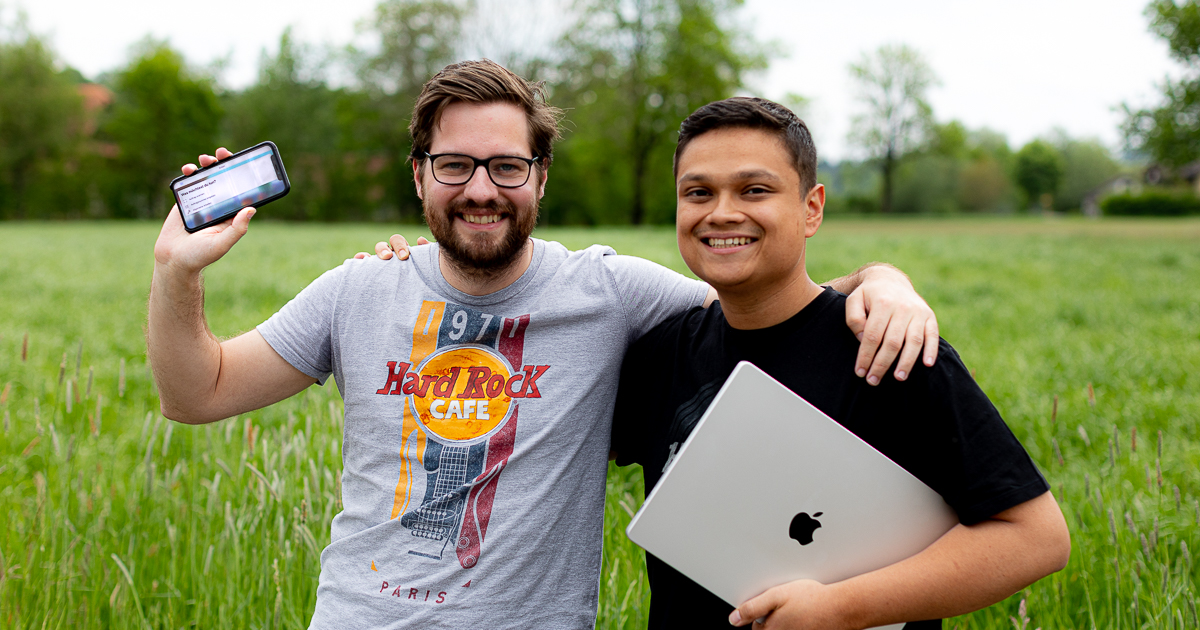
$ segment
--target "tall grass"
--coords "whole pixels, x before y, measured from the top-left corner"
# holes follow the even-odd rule
[[[163,420],[144,356],[143,328],[155,226],[143,224],[60,225],[0,224],[0,423],[0,627],[223,627],[278,628],[306,626],[314,604],[320,549],[328,542],[330,518],[340,509],[340,401],[333,386],[315,388],[267,409],[199,428]],[[948,622],[947,628],[1197,628],[1195,552],[1200,545],[1200,221],[1056,222],[1010,221],[834,221],[810,243],[809,266],[818,281],[845,272],[870,259],[888,260],[908,271],[939,314],[943,335],[954,344],[1050,481],[1072,530],[1073,552],[1067,569],[986,610]],[[314,227],[262,224],[207,274],[209,320],[217,335],[232,335],[257,325],[324,270],[387,235],[376,226]],[[610,469],[599,627],[643,628],[649,604],[642,553],[625,539],[623,529],[643,497],[639,469]],[[682,269],[670,230],[544,230],[574,248],[601,241]]]

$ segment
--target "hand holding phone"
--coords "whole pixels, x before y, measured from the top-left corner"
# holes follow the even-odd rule
[[[266,141],[175,179],[170,185],[186,231],[192,233],[227,220],[246,207],[252,206],[259,208],[290,193],[290,184],[276,145],[270,141]]]
[[[183,220],[183,214],[176,205],[168,212],[161,231],[154,247],[155,273],[156,278],[161,271],[171,276],[190,277],[201,272],[204,268],[223,257],[247,232],[250,221],[256,211],[253,207],[243,209],[231,219],[191,234],[186,230]],[[207,167],[232,156],[231,152],[222,147],[217,149],[215,155],[201,154],[198,161],[200,167]],[[196,164],[185,164],[180,168],[186,177],[199,170]]]

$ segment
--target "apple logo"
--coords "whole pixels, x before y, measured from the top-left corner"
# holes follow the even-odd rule
[[[823,512],[817,512],[810,516],[806,513],[800,511],[792,520],[789,529],[789,538],[796,540],[801,546],[813,543],[813,535],[816,529],[821,527],[821,523],[813,517],[818,517],[822,516]]]

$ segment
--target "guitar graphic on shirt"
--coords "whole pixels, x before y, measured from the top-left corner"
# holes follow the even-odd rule
[[[469,569],[478,562],[491,517],[498,481],[513,451],[518,415],[517,398],[541,398],[536,381],[550,366],[522,365],[525,332],[530,322],[529,314],[511,318],[482,312],[457,304],[425,301],[414,325],[412,352],[408,362],[388,361],[387,384],[376,393],[404,396],[400,441],[400,472],[391,515],[412,535],[408,554],[440,562],[451,545],[461,566]],[[420,482],[420,468],[424,468],[424,492],[419,504],[411,508],[413,486]]]

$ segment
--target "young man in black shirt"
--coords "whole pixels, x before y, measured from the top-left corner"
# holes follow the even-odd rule
[[[804,579],[774,587],[735,609],[648,553],[647,561],[652,592],[650,628],[745,626],[754,622],[755,628],[862,628],[907,621],[909,630],[940,627],[940,618],[982,609],[1066,565],[1070,545],[1067,527],[1044,479],[953,350],[943,339],[935,366],[918,365],[903,383],[888,375],[877,388],[850,376],[859,343],[843,324],[846,296],[812,282],[805,269],[805,240],[815,234],[823,218],[824,188],[815,182],[816,152],[805,124],[786,108],[762,99],[734,98],[701,107],[682,124],[675,160],[677,188],[677,233],[680,250],[689,268],[718,291],[720,301],[707,309],[697,308],[664,322],[634,344],[625,357],[614,420],[613,447],[619,464],[641,463],[648,493],[739,360],[747,360],[761,368],[939,492],[962,521],[925,551],[894,565],[830,585]],[[730,505],[730,513],[753,519],[753,505]]]

